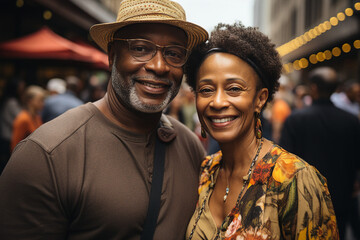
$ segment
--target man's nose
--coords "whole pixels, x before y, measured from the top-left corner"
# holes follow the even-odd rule
[[[152,71],[158,75],[163,75],[168,72],[170,71],[170,67],[165,60],[162,53],[161,49],[157,49],[156,53],[153,58],[146,63],[145,67],[148,71]]]

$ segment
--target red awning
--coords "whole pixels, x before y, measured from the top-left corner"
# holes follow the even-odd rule
[[[6,42],[0,43],[0,57],[16,58],[43,59],[56,59],[80,61],[89,63],[99,68],[108,69],[108,59],[106,54],[89,45],[75,43],[56,34],[47,27],[44,27],[36,32],[26,36]]]

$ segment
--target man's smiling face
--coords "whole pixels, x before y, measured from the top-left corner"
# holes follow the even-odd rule
[[[127,41],[115,41],[110,52],[111,79],[112,85],[121,103],[128,108],[138,111],[148,113],[155,113],[160,112],[166,108],[166,107],[179,91],[183,74],[183,67],[174,67],[168,64],[165,60],[160,49],[158,49],[154,57],[148,61],[144,62],[138,61],[130,54]],[[148,40],[160,46],[177,45],[186,47],[187,39],[185,32],[178,28],[164,24],[134,24],[120,30],[115,36],[122,39],[143,39]]]

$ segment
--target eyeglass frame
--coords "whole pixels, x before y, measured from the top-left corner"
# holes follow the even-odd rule
[[[132,39],[125,39],[113,37],[113,41],[126,41],[128,44],[128,49],[130,53],[131,56],[135,59],[140,62],[147,62],[154,58],[159,48],[160,49],[161,49],[162,56],[167,64],[173,67],[179,68],[183,67],[186,63],[190,53],[188,48],[178,45],[172,45],[162,46],[155,43],[149,40],[145,39],[138,38]],[[143,61],[144,60],[140,60],[132,54],[131,55],[130,45],[130,41],[134,41],[135,40],[148,42],[152,44],[156,47],[156,51],[154,51],[150,59]],[[172,64],[168,62],[166,57],[164,56],[164,52],[163,50],[168,47],[179,47],[185,50],[186,52],[184,60],[184,61],[185,62],[178,66]]]

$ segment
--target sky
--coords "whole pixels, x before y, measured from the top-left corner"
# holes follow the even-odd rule
[[[201,26],[209,32],[220,22],[232,24],[237,20],[239,20],[246,26],[253,26],[253,10],[254,0],[174,0],[179,3],[180,3],[185,10],[188,21],[197,24]]]

